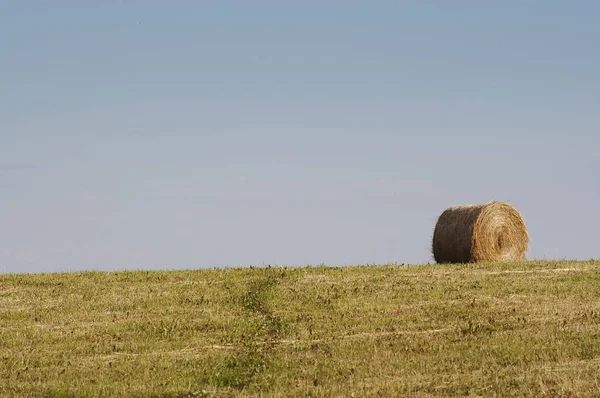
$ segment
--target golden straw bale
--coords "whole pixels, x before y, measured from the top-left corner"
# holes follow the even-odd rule
[[[524,261],[529,243],[529,237],[524,220],[516,209],[507,203],[494,201],[487,204],[463,205],[452,206],[444,211],[439,217],[434,231],[432,249],[435,261],[439,263],[463,263],[513,261]]]

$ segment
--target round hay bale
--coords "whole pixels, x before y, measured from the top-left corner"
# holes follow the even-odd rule
[[[507,203],[495,201],[487,204],[462,205],[453,206],[445,210],[439,217],[434,231],[432,249],[435,261],[439,263],[464,263],[514,261],[524,261],[529,242],[529,235],[524,221],[519,212]]]

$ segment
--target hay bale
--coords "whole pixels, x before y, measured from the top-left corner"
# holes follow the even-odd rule
[[[507,203],[495,201],[487,204],[467,205],[459,205],[448,208],[440,215],[434,231],[432,249],[435,261],[439,263],[452,263],[514,261],[523,261],[529,244],[529,236],[523,219],[518,211]]]

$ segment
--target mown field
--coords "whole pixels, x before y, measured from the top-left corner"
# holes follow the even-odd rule
[[[377,396],[522,396],[543,397],[600,396],[600,261],[569,261],[502,264],[450,265],[271,268],[150,272],[93,272],[37,275],[0,275],[0,396],[82,397],[87,396],[167,397],[250,396],[354,397]]]

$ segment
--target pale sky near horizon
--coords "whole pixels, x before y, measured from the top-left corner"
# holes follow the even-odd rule
[[[51,1],[5,1],[0,8],[0,272],[45,272],[82,270],[161,269],[259,265],[418,263],[432,261],[430,247],[435,220],[446,207],[456,204],[507,200],[523,214],[531,236],[529,259],[587,259],[600,257],[600,23],[600,2],[588,1],[452,1],[315,1],[293,2],[267,1]]]

